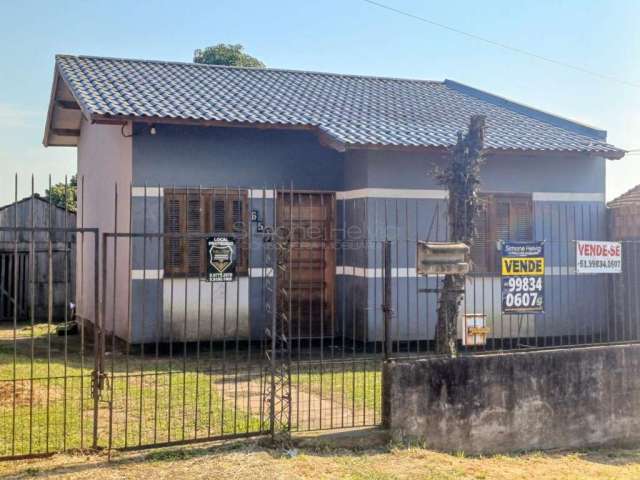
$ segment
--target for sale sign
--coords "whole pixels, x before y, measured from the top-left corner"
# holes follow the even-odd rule
[[[601,273],[622,273],[622,246],[620,242],[598,241],[576,241],[576,270],[578,274]]]
[[[507,241],[502,244],[501,272],[502,276],[502,313],[515,314],[542,313],[544,309],[544,275],[545,271],[544,252],[544,242],[513,242]]]

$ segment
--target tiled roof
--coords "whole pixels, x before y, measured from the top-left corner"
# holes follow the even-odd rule
[[[638,185],[623,194],[608,203],[607,206],[610,208],[617,208],[629,205],[640,205],[640,185]]]
[[[448,147],[456,142],[456,133],[467,126],[471,114],[487,115],[486,146],[498,150],[587,152],[619,159],[625,152],[605,142],[605,132],[562,119],[447,80],[443,82],[344,75],[272,69],[255,69],[166,62],[61,55],[56,57],[57,68],[85,114],[93,118],[118,117],[150,117],[157,118],[313,127],[348,149],[361,146],[406,147]]]

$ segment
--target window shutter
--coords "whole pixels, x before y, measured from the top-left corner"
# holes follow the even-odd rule
[[[201,203],[201,199],[199,194],[189,194],[187,199],[186,212],[187,223],[186,228],[187,234],[197,234],[204,232],[203,217]],[[202,251],[204,250],[202,237],[196,237],[189,235],[185,238],[187,258],[187,272],[190,274],[198,274],[202,271],[203,265],[203,258]]]
[[[533,239],[532,212],[532,204],[531,197],[522,195],[512,195],[498,194],[488,195],[484,194],[481,198],[484,204],[481,211],[476,219],[476,232],[472,249],[472,256],[475,271],[493,273],[498,272],[500,255],[498,249],[499,241],[529,241]]]
[[[230,192],[224,190],[205,189],[196,191],[179,191],[165,192],[165,232],[169,234],[183,234],[174,238],[170,235],[165,236],[165,271],[167,275],[202,276],[206,270],[207,258],[205,244],[207,236],[212,233],[232,233],[236,235],[238,243],[238,273],[246,273],[248,265],[248,200],[246,191]]]
[[[511,204],[512,214],[511,234],[512,240],[521,241],[529,241],[533,239],[532,216],[532,207],[531,202],[526,199],[514,199]]]
[[[248,263],[248,240],[246,236],[247,229],[246,224],[248,218],[244,209],[245,201],[243,198],[236,198],[231,201],[231,220],[232,222],[230,230],[235,234],[237,242],[237,252],[238,256],[237,261],[237,270],[245,271]]]
[[[489,264],[489,260],[488,255],[490,244],[489,206],[489,199],[483,196],[480,200],[480,208],[475,220],[476,229],[471,252],[471,256],[473,264],[473,271],[478,272],[487,272],[487,268]]]
[[[182,230],[182,226],[186,223],[183,216],[184,208],[183,196],[177,195],[170,194],[166,196],[165,209],[165,232],[169,234],[179,234]],[[184,252],[182,246],[182,239],[177,236],[166,235],[164,244],[165,246],[165,262],[164,269],[169,274],[175,274],[184,273]]]
[[[495,202],[495,239],[499,241],[504,241],[511,240],[510,215],[510,203],[508,199],[501,199]]]
[[[513,197],[499,198],[496,203],[496,240],[527,241],[533,239],[532,222],[532,208],[530,199],[526,198]]]
[[[243,215],[242,200],[232,200],[232,231],[235,232],[241,232],[243,225]]]
[[[222,199],[215,199],[213,203],[213,216],[214,220],[213,224],[215,233],[220,233],[227,232],[226,226],[225,215],[226,210],[225,206],[225,202],[224,198]]]

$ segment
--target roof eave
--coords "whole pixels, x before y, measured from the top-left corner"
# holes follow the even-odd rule
[[[623,158],[626,153],[626,151],[618,149],[609,151],[578,150],[574,149],[541,149],[537,150],[515,149],[506,149],[488,148],[484,150],[484,154],[509,154],[513,155],[517,154],[536,155],[547,155],[551,154],[556,155],[571,155],[595,157],[603,158],[611,160],[617,160]]]
[[[54,129],[54,114],[56,107],[58,88],[61,81],[66,85],[67,89],[80,109],[81,116],[88,121],[92,121],[92,114],[85,104],[81,102],[60,68],[57,58],[54,68],[54,75],[48,108],[43,140],[43,144],[45,147],[54,146],[77,146],[77,143],[73,144],[67,143],[55,143],[50,140]]]
[[[537,108],[531,106],[508,98],[449,79],[445,79],[444,84],[460,92],[500,105],[508,106],[511,110],[528,115],[550,124],[573,131],[601,141],[606,141],[607,135],[606,130],[569,118]]]
[[[216,120],[210,120],[191,118],[163,117],[127,115],[94,114],[91,119],[91,123],[102,124],[124,124],[128,122],[135,122],[153,124],[164,124],[187,125],[210,127],[253,128],[264,130],[283,130],[306,131],[311,132],[317,135],[320,143],[324,146],[340,152],[355,150],[413,151],[446,155],[452,146],[440,145],[422,145],[367,143],[351,143],[342,141],[321,127],[309,124],[300,124],[251,122]],[[554,150],[550,149],[540,150],[510,149],[486,148],[484,154],[510,154],[545,155],[554,154],[595,156],[613,160],[621,159],[627,152],[619,149],[599,152],[587,150]]]
[[[46,120],[43,141],[43,146],[47,147],[50,146],[49,138],[51,127],[53,113],[58,82],[59,76],[58,72],[57,61],[54,68],[51,91]]]

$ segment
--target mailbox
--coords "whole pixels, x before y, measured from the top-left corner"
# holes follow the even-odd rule
[[[435,274],[466,274],[469,270],[469,246],[464,243],[438,242],[431,242],[419,241],[417,245],[417,274],[423,276]]]

